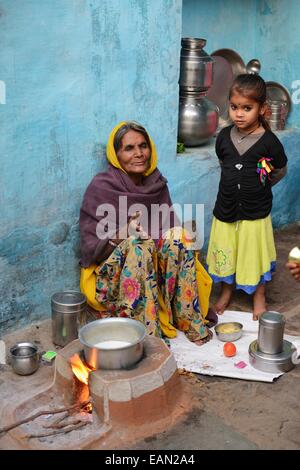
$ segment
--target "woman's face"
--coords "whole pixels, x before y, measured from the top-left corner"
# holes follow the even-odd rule
[[[146,171],[149,167],[151,151],[145,138],[141,133],[131,130],[123,136],[121,143],[121,147],[117,153],[118,159],[123,169],[130,175],[140,175]]]

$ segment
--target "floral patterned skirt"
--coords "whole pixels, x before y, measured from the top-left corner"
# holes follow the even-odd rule
[[[186,334],[191,341],[196,341],[207,337],[209,333],[200,312],[195,265],[195,252],[188,249],[175,229],[171,229],[165,237],[155,244],[153,240],[141,240],[131,237],[124,240],[117,246],[107,260],[95,269],[96,275],[96,298],[103,310],[98,312],[98,318],[116,316],[133,318],[144,323],[148,334],[162,337],[159,319],[159,313],[158,292],[160,291],[168,313],[170,323]]]

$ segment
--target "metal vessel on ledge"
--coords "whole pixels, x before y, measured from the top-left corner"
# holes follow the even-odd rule
[[[183,142],[188,147],[198,146],[204,144],[215,134],[218,124],[218,113],[216,105],[215,105],[205,97],[205,92],[195,92],[189,91],[187,92],[180,90],[179,109],[178,141]]]
[[[181,43],[180,68],[180,73],[179,84],[181,89],[193,91],[197,90],[200,91],[207,91],[212,86],[213,76],[213,59],[202,49],[206,44],[206,39],[190,38],[182,38]]]
[[[206,40],[198,38],[183,38],[181,42],[180,75],[179,79],[180,91],[179,108],[178,131],[178,141],[183,142],[186,147],[193,147],[205,144],[215,134],[218,125],[219,111],[217,106],[206,98],[206,94],[213,82],[213,59],[202,49],[206,44]]]

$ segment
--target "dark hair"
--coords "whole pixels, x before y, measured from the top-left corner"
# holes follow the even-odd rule
[[[266,83],[259,75],[253,74],[241,74],[236,77],[230,89],[229,94],[229,100],[235,92],[249,98],[250,98],[257,102],[262,106],[266,103],[267,95]],[[259,120],[264,128],[270,130],[269,124],[263,115],[259,115]]]
[[[144,137],[148,145],[150,150],[151,150],[151,145],[149,136],[145,128],[136,122],[134,121],[128,121],[123,125],[119,128],[115,135],[114,140],[114,148],[116,153],[119,151],[122,145],[122,140],[125,134],[129,132],[131,130],[141,133]]]

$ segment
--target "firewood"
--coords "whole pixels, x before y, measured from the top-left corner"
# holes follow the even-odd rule
[[[71,410],[78,408],[80,408],[80,409],[85,406],[89,403],[89,400],[86,401],[81,403],[77,403],[68,407],[57,409],[40,411],[31,416],[18,421],[10,425],[0,428],[0,434],[8,431],[18,426],[26,423],[36,419],[37,418],[42,415],[56,414]]]
[[[67,410],[63,415],[55,419],[52,423],[48,423],[47,425],[43,425],[44,428],[51,428],[55,425],[56,425],[67,418],[68,417],[70,416],[69,412]]]
[[[80,422],[71,426],[67,427],[66,427],[63,429],[53,430],[39,434],[31,434],[25,437],[28,438],[36,438],[45,437],[49,436],[63,433],[67,433],[80,428],[86,425],[87,424],[89,424],[89,422],[84,422],[80,421]]]
[[[61,422],[49,425],[50,426],[43,426],[44,428],[49,429],[58,429],[67,428],[65,427],[75,424],[79,424],[77,423],[84,422],[82,420],[78,419],[73,420],[68,422],[66,422],[66,418],[63,418],[65,419]]]

